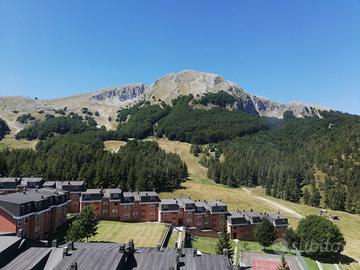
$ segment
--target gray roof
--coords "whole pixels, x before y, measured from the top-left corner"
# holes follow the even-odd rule
[[[211,206],[226,206],[226,204],[219,200],[214,200],[216,201],[212,201],[208,202],[208,205]]]
[[[23,181],[30,182],[36,182],[43,181],[43,178],[41,177],[26,177],[22,178]]]
[[[61,181],[62,185],[68,185],[77,186],[81,186],[85,184],[85,182],[83,181],[62,181],[62,183]]]
[[[227,222],[231,224],[238,225],[242,225],[247,223],[247,221],[244,213],[237,211],[236,212],[232,212],[227,218]]]
[[[45,269],[64,270],[70,269],[71,264],[76,262],[79,270],[97,269],[98,270],[113,270],[117,269],[126,270],[144,269],[149,270],[168,270],[172,267],[176,268],[176,262],[177,250],[173,248],[167,248],[159,250],[156,248],[137,248],[134,254],[126,254],[118,250],[121,244],[109,243],[75,243],[75,250],[71,250],[68,256],[62,257],[62,253],[54,254],[50,256]],[[230,264],[227,258],[223,256],[215,256],[204,254],[201,256],[193,256],[193,248],[183,249],[180,261],[180,270],[229,270]]]
[[[44,259],[49,255],[52,250],[52,248],[46,248],[32,247],[22,253],[14,259],[3,268],[1,269],[5,270],[34,269],[41,269],[43,268],[42,264]]]
[[[160,205],[161,205],[170,204],[168,205],[172,204],[176,204],[177,206],[178,202],[176,199],[162,199],[160,203]]]
[[[33,213],[32,212],[46,209],[48,204],[42,203],[41,210],[36,206],[35,208],[34,204],[31,204],[31,208],[26,208],[25,213],[20,210],[20,205],[35,202],[46,202],[48,198],[53,197],[64,196],[67,192],[51,188],[42,188],[40,189],[35,189],[19,192],[11,193],[3,195],[0,195],[0,207],[13,216],[16,216]]]
[[[40,196],[43,194],[40,194],[37,192],[33,190],[27,190],[29,191],[11,193],[4,195],[0,195],[0,201],[9,202],[19,204],[31,202],[36,201],[41,201],[45,199]]]
[[[107,243],[75,243],[76,250],[70,251],[69,256],[64,256],[60,263],[53,270],[66,270],[70,269],[71,264],[76,262],[79,270],[97,269],[98,270],[114,270],[118,269],[118,266],[122,257],[119,251],[119,244]]]
[[[1,177],[0,180],[0,182],[17,182],[21,180],[21,178],[11,177]]]
[[[85,191],[81,193],[83,194],[98,194],[102,193],[103,189],[88,189]]]
[[[15,244],[18,244],[22,239],[16,236],[0,236],[0,253],[2,253],[2,252]]]
[[[275,226],[287,226],[288,224],[288,220],[287,218],[280,215],[281,214],[268,213],[264,213],[262,217],[269,220],[270,222],[274,223]]]
[[[57,182],[55,181],[46,181],[43,185],[43,187],[54,187],[52,186],[56,187]]]

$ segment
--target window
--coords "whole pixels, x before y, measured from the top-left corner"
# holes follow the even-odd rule
[[[113,205],[116,206],[118,205],[118,202],[114,202]]]
[[[25,223],[28,223],[28,217],[25,218]]]
[[[20,220],[17,220],[17,225],[20,226],[22,225],[22,219],[18,219]]]
[[[39,215],[36,215],[36,220],[39,221],[40,217],[40,213]]]
[[[116,209],[112,209],[112,213],[115,214],[119,213],[118,212],[118,210]]]
[[[134,216],[138,216],[138,213],[136,212],[134,212]]]
[[[154,216],[154,212],[150,212],[150,216]]]
[[[125,218],[128,218],[129,216],[129,215],[126,211],[124,214]]]

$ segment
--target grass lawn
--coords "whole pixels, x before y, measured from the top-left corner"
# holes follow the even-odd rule
[[[213,237],[194,237],[194,238],[192,241],[192,247],[202,252],[212,254],[216,254],[216,248],[217,238]]]
[[[135,246],[142,247],[156,247],[160,242],[165,232],[166,228],[165,224],[155,223],[129,223],[114,221],[108,221],[104,220],[98,222],[98,234],[94,237],[90,238],[89,241],[124,243],[127,243],[130,239],[134,239]]]
[[[178,231],[174,229],[172,232],[170,239],[169,239],[167,247],[171,248],[175,247],[175,243],[176,243],[178,239],[179,233]]]

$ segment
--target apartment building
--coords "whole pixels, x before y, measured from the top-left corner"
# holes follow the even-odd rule
[[[277,214],[271,213],[266,213],[266,212],[262,215],[263,219],[267,219],[275,226],[278,238],[285,238],[287,228],[288,228],[289,223],[287,218],[281,216],[279,212]]]
[[[230,214],[227,218],[227,230],[230,235],[230,239],[236,239],[250,241],[255,241],[255,229],[258,224],[262,222],[263,219],[267,219],[275,226],[277,233],[277,238],[284,238],[286,230],[288,226],[288,220],[278,214],[277,215],[269,213],[257,213],[252,211],[237,211]]]
[[[4,194],[11,193],[18,191],[21,184],[21,178],[9,177],[3,177],[5,178],[0,178],[0,194]]]
[[[32,189],[41,187],[45,181],[44,180],[43,178],[39,177],[28,177],[24,178],[20,177],[4,177],[0,178],[0,194],[4,194],[11,193],[23,190],[24,189]]]
[[[124,192],[120,189],[114,188],[116,189],[89,189],[81,193],[80,204],[80,211],[85,207],[90,206],[94,208],[97,219],[104,219],[124,221],[136,221],[140,222],[151,221],[158,221],[158,207],[160,199],[157,193],[152,191],[144,192]]]
[[[180,226],[195,227],[201,229],[210,229],[218,231],[226,224],[226,219],[229,213],[225,204],[219,200],[209,202],[205,201],[194,201],[190,198],[175,198],[173,199],[165,199],[160,201],[159,208],[159,222],[170,223],[176,226]]]
[[[69,202],[67,211],[70,213],[78,213],[80,210],[80,197],[82,192],[86,191],[86,186],[84,181],[48,181],[43,184],[43,187],[46,187],[55,188],[69,192],[70,196],[70,202]]]
[[[24,191],[0,195],[0,231],[5,232],[11,232],[16,233],[22,230],[25,236],[30,239],[44,239],[50,233],[54,232],[66,222],[66,206],[69,201],[69,192],[48,188],[40,188],[42,189],[24,190]]]

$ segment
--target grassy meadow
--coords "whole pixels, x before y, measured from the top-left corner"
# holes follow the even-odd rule
[[[95,236],[89,239],[89,241],[98,242],[104,242],[127,243],[131,239],[133,239],[136,246],[143,247],[156,247],[160,243],[163,236],[165,232],[166,228],[165,224],[157,223],[130,223],[115,221],[111,221],[103,220],[98,222],[98,234]]]

